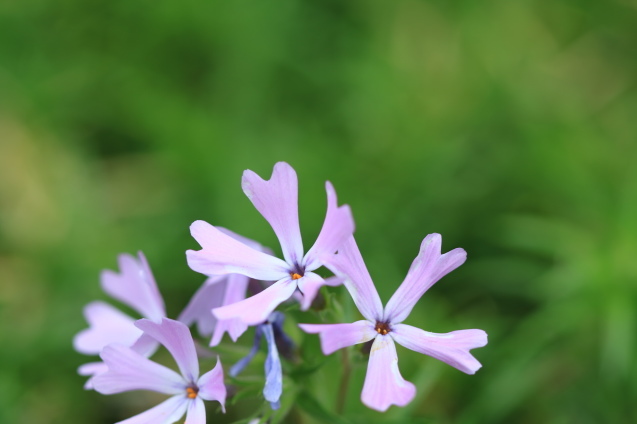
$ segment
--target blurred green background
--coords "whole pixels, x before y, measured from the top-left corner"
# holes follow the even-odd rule
[[[173,318],[203,280],[186,266],[184,250],[198,247],[187,231],[191,221],[204,218],[280,250],[271,229],[240,191],[241,172],[249,168],[268,178],[275,161],[288,161],[299,174],[301,227],[307,247],[315,238],[325,213],[324,180],[333,181],[341,202],[351,204],[357,225],[356,236],[371,273],[385,302],[402,280],[426,233],[441,232],[445,251],[461,246],[468,251],[468,262],[430,289],[407,322],[437,333],[476,327],[489,332],[489,346],[473,351],[484,367],[471,377],[437,361],[399,347],[400,369],[419,388],[415,401],[380,415],[359,403],[366,360],[353,348],[354,368],[344,416],[347,422],[488,423],[637,423],[636,331],[637,327],[637,1],[447,1],[283,0],[275,2],[227,1],[4,0],[0,10],[0,423],[111,423],[128,417],[156,403],[137,394],[106,396],[84,391],[75,368],[89,359],[72,351],[72,335],[86,326],[81,309],[88,301],[107,298],[99,291],[99,270],[115,269],[117,253],[145,251]],[[308,361],[325,360],[328,371],[307,378],[316,399],[302,402],[288,389],[285,402],[294,403],[286,422],[314,423],[335,407],[334,391],[340,374],[338,353],[326,358],[307,348]],[[208,421],[227,422],[246,417],[254,411],[244,404]],[[351,303],[339,288],[324,292],[355,318]],[[293,331],[296,340],[317,347],[317,342]],[[299,319],[318,319],[310,314],[298,314]],[[244,335],[243,349],[252,342]]]

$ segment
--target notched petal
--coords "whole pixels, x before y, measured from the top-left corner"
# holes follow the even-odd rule
[[[440,234],[430,234],[423,241],[418,255],[413,262],[404,281],[396,291],[387,304],[384,312],[383,321],[399,323],[405,320],[421,296],[434,284],[444,276],[464,263],[466,259],[466,253],[463,249],[457,248],[441,255],[441,246],[442,240]]]
[[[418,328],[404,324],[399,324],[394,326],[391,334],[395,341],[407,348],[433,357],[442,361],[468,374],[473,374],[482,366],[473,355],[468,352],[472,349],[482,347],[487,344],[487,334],[482,330],[475,329],[467,330],[460,330],[443,334],[427,332]]]
[[[284,162],[278,162],[274,167],[270,180],[265,180],[252,171],[246,169],[242,178],[242,187],[244,192],[256,208],[270,224],[275,232],[281,244],[285,260],[289,264],[299,264],[303,256],[303,248],[300,231],[298,215],[298,183],[296,173],[290,165]]]
[[[209,276],[216,275],[240,274],[260,280],[275,281],[287,276],[289,267],[287,263],[275,257],[262,252],[242,243],[215,227],[203,221],[195,221],[190,227],[192,235],[203,248],[198,251],[190,250],[186,252],[188,264],[191,269]]]
[[[404,406],[412,401],[416,392],[415,386],[411,383],[403,379],[398,368],[398,361],[394,343],[390,336],[384,336],[380,335],[376,337],[371,349],[369,362],[367,372],[361,397],[362,402],[370,408],[383,412],[387,410],[391,405]]]
[[[351,211],[348,205],[337,206],[337,199],[335,191],[329,180],[326,184],[326,188],[328,199],[328,204],[326,216],[323,225],[315,243],[305,256],[303,260],[306,270],[311,271],[317,269],[322,265],[321,258],[326,255],[334,254],[341,246],[354,232],[355,226]]]

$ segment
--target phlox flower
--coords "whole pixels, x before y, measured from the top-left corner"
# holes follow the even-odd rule
[[[304,331],[319,334],[323,352],[327,355],[341,348],[373,340],[361,400],[368,407],[384,412],[392,405],[403,406],[409,403],[415,395],[415,386],[401,377],[394,341],[409,349],[434,357],[468,374],[473,374],[482,366],[468,351],[487,345],[487,333],[477,329],[455,331],[444,334],[431,333],[402,323],[408,316],[415,304],[426,291],[441,278],[466,261],[466,252],[459,248],[441,255],[441,235],[431,233],[423,241],[418,255],[412,264],[405,279],[384,308],[353,237],[349,238],[339,249],[338,253],[323,258],[325,266],[337,275],[345,278],[345,285],[359,310],[365,319],[349,324],[299,324]]]
[[[223,382],[223,370],[219,360],[214,368],[200,377],[198,360],[193,339],[187,326],[177,321],[165,318],[159,323],[143,318],[134,324],[147,335],[166,347],[177,363],[180,374],[141,355],[125,345],[111,344],[105,347],[100,355],[109,370],[93,378],[95,390],[103,394],[113,394],[136,390],[149,390],[171,395],[169,399],[146,411],[117,424],[170,424],[180,419],[183,415],[187,413],[186,423],[191,424],[206,424],[206,416],[204,400],[214,400],[219,401],[225,413],[226,388]]]
[[[131,347],[140,354],[149,356],[158,348],[158,343],[151,337],[143,336],[143,332],[134,325],[134,319],[107,303],[100,301],[96,301],[88,304],[84,309],[85,317],[90,327],[81,331],[74,337],[73,343],[76,350],[81,353],[91,355],[98,355],[105,346],[111,343],[119,343]],[[143,317],[158,322],[166,316],[165,305],[147,261],[143,253],[139,252],[137,258],[128,254],[121,254],[118,258],[120,273],[105,269],[101,274],[100,280],[102,289],[113,298],[129,306]],[[105,364],[98,362],[83,364],[78,371],[81,375],[95,375],[105,371]],[[86,389],[91,389],[91,379],[85,385]]]
[[[335,252],[343,241],[353,233],[354,225],[349,207],[345,205],[338,207],[336,195],[331,183],[326,182],[328,205],[324,223],[316,241],[310,250],[304,254],[298,218],[298,182],[294,169],[286,163],[280,161],[275,166],[270,180],[264,180],[250,170],[244,172],[242,180],[243,191],[273,228],[281,244],[285,261],[259,251],[229,236],[217,228],[203,221],[196,221],[191,226],[191,233],[203,249],[196,251],[190,250],[186,252],[189,266],[195,271],[208,275],[240,274],[259,280],[276,282],[263,291],[245,300],[215,309],[214,314],[219,319],[239,318],[248,325],[255,325],[264,322],[272,311],[281,303],[291,297],[297,288],[303,294],[302,309],[308,309],[318,290],[326,281],[313,271],[321,266],[320,257]]]

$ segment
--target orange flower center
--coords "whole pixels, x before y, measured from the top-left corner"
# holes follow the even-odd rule
[[[197,396],[198,392],[198,388],[196,387],[187,387],[186,389],[187,397],[191,399],[195,399]]]
[[[297,273],[292,273],[290,274],[292,279],[294,280],[298,280],[298,279],[302,278],[302,275],[301,275]]]

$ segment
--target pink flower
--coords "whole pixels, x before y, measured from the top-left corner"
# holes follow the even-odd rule
[[[331,184],[326,182],[328,205],[325,221],[316,241],[311,249],[304,254],[298,219],[298,188],[296,172],[286,163],[280,162],[275,165],[271,179],[267,181],[248,170],[244,172],[242,180],[243,191],[273,228],[281,244],[285,261],[262,252],[236,240],[217,228],[203,221],[196,221],[191,226],[191,234],[203,248],[198,251],[186,251],[189,266],[195,271],[208,275],[240,274],[259,280],[276,282],[256,295],[242,301],[215,309],[214,314],[219,319],[240,318],[245,324],[255,325],[265,321],[271,312],[281,303],[291,297],[297,288],[303,293],[302,309],[308,309],[320,286],[326,284],[322,277],[312,272],[322,265],[320,257],[335,252],[344,240],[353,233],[354,225],[349,206],[338,206],[335,192]]]
[[[213,370],[199,377],[199,366],[194,343],[188,327],[177,321],[165,318],[158,323],[143,318],[134,324],[147,335],[166,347],[175,360],[180,370],[180,374],[162,365],[155,363],[126,346],[119,344],[111,344],[105,347],[100,355],[107,366],[107,371],[93,378],[95,390],[103,394],[113,394],[136,390],[149,390],[171,395],[169,399],[142,413],[121,422],[118,424],[141,424],[172,423],[180,419],[183,415],[187,413],[186,423],[191,424],[206,424],[206,412],[203,400],[215,400],[220,402],[223,410],[226,396],[226,390],[223,380],[223,370],[219,359]]]
[[[374,410],[385,411],[390,405],[405,406],[415,397],[415,386],[401,377],[394,341],[409,349],[434,357],[468,374],[473,374],[482,366],[468,351],[487,345],[487,334],[480,329],[462,330],[444,334],[431,333],[403,323],[418,300],[438,280],[466,261],[466,252],[459,248],[441,255],[441,235],[432,233],[423,240],[419,254],[412,264],[405,279],[384,309],[353,237],[341,246],[338,253],[323,258],[325,265],[337,275],[345,278],[345,284],[359,310],[365,319],[349,324],[299,324],[304,331],[319,334],[323,351],[326,355],[344,347],[373,340],[367,372],[361,397],[363,403]]]
[[[105,346],[111,343],[119,343],[130,347],[137,352],[149,357],[158,348],[158,343],[151,337],[143,336],[143,332],[134,325],[134,319],[107,303],[99,301],[95,301],[88,304],[84,309],[84,314],[90,327],[81,331],[73,339],[74,348],[81,353],[91,355],[98,355]],[[109,270],[103,271],[101,275],[101,285],[103,290],[113,298],[129,306],[143,317],[159,322],[166,315],[164,302],[144,254],[140,251],[137,258],[128,254],[121,254],[118,258],[120,274]],[[93,376],[105,371],[107,366],[100,362],[83,364],[77,371],[82,375]],[[85,385],[86,389],[92,389],[92,377]]]

